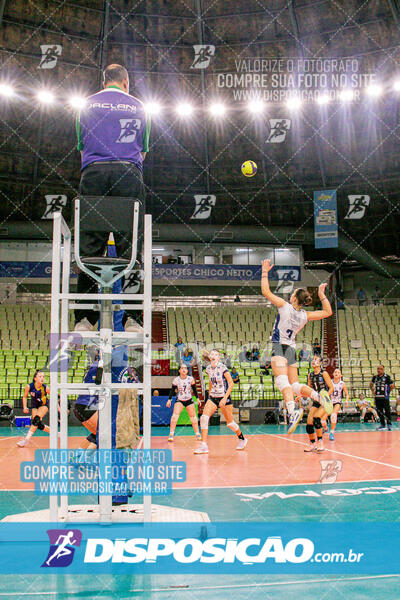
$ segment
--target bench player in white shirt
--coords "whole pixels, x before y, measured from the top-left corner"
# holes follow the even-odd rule
[[[273,267],[269,259],[265,259],[262,263],[262,271],[261,286],[262,294],[273,304],[278,308],[278,315],[276,319],[272,336],[272,353],[271,364],[275,379],[275,385],[283,395],[289,417],[289,434],[294,431],[303,414],[303,409],[295,410],[295,396],[301,396],[310,397],[314,402],[318,402],[322,405],[324,401],[317,392],[306,385],[299,383],[296,356],[296,335],[310,320],[321,320],[332,315],[331,305],[325,294],[327,283],[321,284],[318,289],[318,295],[322,304],[322,310],[314,311],[305,311],[304,307],[312,303],[312,297],[307,290],[300,288],[294,291],[289,302],[271,292],[269,285],[269,272]],[[315,425],[307,425],[307,434],[313,429]]]
[[[192,424],[197,440],[201,440],[198,423],[193,396],[197,397],[197,393],[195,385],[195,381],[193,377],[188,375],[188,369],[187,365],[182,363],[179,370],[179,376],[174,378],[166,406],[170,408],[173,395],[176,395],[176,399],[172,416],[171,417],[169,439],[168,437],[168,442],[173,442],[176,427],[180,414],[185,407],[186,409]]]
[[[342,374],[339,368],[335,368],[333,375],[333,385],[334,389],[331,395],[331,399],[333,404],[333,411],[330,417],[331,425],[331,429],[329,437],[330,441],[334,441],[334,432],[336,427],[337,421],[337,416],[339,412],[343,406],[343,396],[347,397],[346,398],[346,406],[348,406],[349,400],[349,394],[346,385],[342,379]]]
[[[202,440],[202,444],[193,452],[196,454],[205,454],[209,452],[207,443],[208,439],[208,430],[209,420],[216,410],[220,409],[226,420],[227,426],[238,436],[238,441],[237,450],[243,450],[247,444],[247,439],[244,438],[239,426],[233,419],[233,408],[232,401],[230,397],[234,384],[230,373],[228,369],[220,360],[220,353],[215,349],[210,352],[204,351],[203,356],[211,362],[206,368],[206,372],[209,377],[209,398],[206,403],[200,421]]]

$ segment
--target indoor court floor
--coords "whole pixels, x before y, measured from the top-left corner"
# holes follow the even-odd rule
[[[167,442],[168,429],[159,427],[152,429],[152,448],[172,448],[174,460],[187,462],[187,481],[174,486],[172,495],[153,497],[155,503],[206,512],[211,521],[268,521],[272,522],[343,521],[371,522],[400,520],[400,426],[395,422],[392,432],[377,432],[375,424],[338,424],[335,443],[325,437],[326,452],[307,454],[302,451],[307,443],[304,426],[300,426],[294,435],[287,435],[285,427],[267,425],[242,427],[249,440],[247,447],[243,452],[236,451],[236,438],[223,426],[210,428],[209,455],[193,455],[196,444],[191,427],[179,428],[173,444]],[[199,576],[191,575],[96,576],[93,588],[93,577],[60,575],[23,577],[14,575],[13,591],[9,587],[9,578],[0,576],[0,598],[93,598],[97,600],[122,600],[131,598],[202,600],[206,598],[235,600],[245,596],[250,600],[282,598],[286,600],[318,597],[324,599],[400,598],[400,575],[366,575],[327,576],[239,575]],[[21,461],[33,460],[35,448],[48,448],[48,436],[35,434],[30,446],[19,449],[15,444],[20,432],[14,429],[2,428],[0,439],[0,465],[5,477],[0,483],[0,516],[48,508],[48,497],[34,495],[31,484],[20,483],[19,470]],[[70,448],[78,447],[83,432],[81,428],[70,427]],[[94,503],[94,498],[72,497],[71,503]],[[327,475],[337,481],[325,484]],[[394,568],[399,558],[393,556]]]

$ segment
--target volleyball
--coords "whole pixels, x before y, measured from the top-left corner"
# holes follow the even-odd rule
[[[255,162],[250,160],[247,160],[242,164],[241,169],[243,175],[247,177],[253,177],[257,172],[257,166]]]

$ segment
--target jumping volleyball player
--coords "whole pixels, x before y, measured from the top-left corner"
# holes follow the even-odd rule
[[[322,421],[331,411],[326,410],[324,405],[326,398],[329,402],[329,398],[334,392],[334,387],[331,379],[328,373],[322,369],[322,360],[319,355],[315,355],[312,361],[312,366],[313,370],[308,374],[308,386],[303,386],[313,391],[313,394],[317,394],[318,398],[311,396],[313,401],[307,419],[307,423],[306,430],[308,434],[310,443],[308,447],[303,451],[310,452],[316,450],[323,453],[324,449],[322,439],[323,431]],[[317,437],[318,443],[316,446],[316,438]]]
[[[199,428],[195,409],[195,405],[193,401],[193,396],[197,397],[197,391],[195,385],[195,381],[193,377],[188,375],[188,366],[182,363],[179,370],[179,376],[174,378],[166,406],[169,408],[171,406],[171,402],[173,395],[177,396],[170,424],[170,432],[168,442],[174,442],[174,435],[179,416],[185,407],[190,418],[197,440],[202,440]]]
[[[20,447],[24,447],[29,441],[36,431],[38,429],[47,433],[50,433],[50,428],[41,421],[48,411],[48,406],[50,390],[48,386],[44,382],[44,372],[38,369],[33,376],[33,381],[25,387],[23,398],[23,413],[28,415],[29,411],[27,404],[28,395],[31,395],[32,415],[31,425],[25,438],[21,439],[17,444]]]
[[[322,310],[314,311],[305,311],[304,307],[310,305],[312,301],[311,296],[307,290],[300,288],[294,291],[289,302],[271,292],[269,285],[268,275],[273,266],[268,258],[262,262],[262,273],[261,286],[262,294],[273,304],[278,308],[278,313],[275,323],[272,336],[272,353],[271,364],[275,379],[275,384],[283,396],[289,416],[289,433],[293,433],[303,415],[303,409],[295,410],[295,396],[303,396],[310,397],[314,402],[323,403],[318,393],[307,386],[299,384],[296,356],[296,344],[295,339],[298,332],[311,320],[321,320],[332,315],[331,305],[325,295],[326,283],[319,286],[318,295],[322,304]],[[314,425],[307,425],[307,432],[314,431]]]
[[[243,450],[247,444],[247,439],[245,439],[238,425],[233,419],[233,407],[230,395],[234,385],[230,372],[227,368],[220,360],[220,353],[214,349],[208,355],[207,351],[203,352],[203,356],[211,362],[206,368],[206,372],[209,377],[209,398],[206,403],[202,414],[200,418],[200,423],[202,439],[202,443],[198,448],[194,450],[194,454],[205,454],[209,452],[207,443],[208,437],[208,428],[209,420],[216,410],[219,408],[225,417],[227,425],[238,437],[238,441],[237,450]]]
[[[349,399],[349,395],[347,387],[342,378],[342,374],[339,368],[335,368],[333,375],[333,392],[331,395],[333,406],[333,411],[330,418],[331,422],[331,429],[329,437],[330,441],[334,441],[334,432],[336,427],[337,421],[337,416],[343,405],[343,395],[347,396],[346,397],[346,406],[348,406]]]

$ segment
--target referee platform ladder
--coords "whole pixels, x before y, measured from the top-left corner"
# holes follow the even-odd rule
[[[98,450],[112,449],[112,395],[125,388],[136,389],[143,399],[143,449],[151,449],[151,325],[152,291],[152,215],[144,215],[144,272],[143,293],[113,293],[113,284],[132,271],[136,263],[139,214],[139,202],[132,199],[128,205],[132,215],[132,247],[130,259],[102,257],[80,257],[80,220],[81,202],[85,204],[85,198],[76,198],[74,217],[74,258],[79,269],[97,282],[99,289],[97,293],[78,294],[69,292],[72,235],[60,212],[54,215],[53,236],[51,315],[50,419],[50,449],[57,449],[57,399],[60,398],[60,449],[68,449],[68,395],[82,394],[97,395],[99,400],[98,423]],[[112,495],[100,495],[98,505],[69,505],[67,495],[51,495],[50,500],[50,521],[92,520],[103,522],[120,521],[129,516],[135,515],[137,520],[151,521],[151,496],[143,496],[143,506],[132,506],[132,512],[123,511],[118,507],[112,507]],[[93,346],[98,349],[103,371],[100,383],[67,383],[66,350],[78,340],[82,345]],[[143,352],[143,377],[140,383],[112,383],[112,352],[115,348],[134,345]],[[96,310],[100,312],[100,327],[99,331],[70,332],[68,326],[70,309]],[[113,312],[125,309],[143,311],[143,331],[139,333],[113,331]],[[109,206],[117,213],[122,211],[126,220],[127,201],[116,198],[107,198]]]
[[[151,341],[152,317],[152,215],[144,215],[144,270],[143,293],[113,293],[113,284],[133,270],[136,261],[139,214],[139,202],[132,199],[107,198],[110,215],[109,221],[114,223],[115,211],[123,211],[123,220],[127,218],[127,199],[132,213],[132,252],[129,260],[117,258],[99,257],[81,258],[80,253],[80,209],[86,198],[76,198],[75,203],[74,230],[74,253],[77,266],[99,284],[98,293],[79,294],[70,292],[70,281],[72,234],[61,213],[55,213],[53,225],[50,362],[50,450],[68,450],[68,395],[97,395],[99,400],[98,421],[98,447],[99,451],[112,449],[112,395],[123,389],[136,389],[143,399],[143,437],[140,446],[143,450],[151,449]],[[112,495],[98,495],[98,504],[69,504],[69,496],[57,491],[50,496],[49,509],[7,516],[4,521],[57,522],[111,522],[188,521],[208,522],[209,518],[206,513],[152,504],[151,495],[137,496],[143,503],[112,506]],[[97,348],[103,364],[101,383],[68,383],[69,348],[76,343]],[[112,349],[134,345],[143,355],[143,378],[139,383],[112,383]],[[69,313],[70,309],[100,310],[100,327],[99,331],[69,332]],[[143,311],[143,332],[113,332],[113,312],[125,309]],[[60,438],[58,444],[58,397],[60,401]]]

